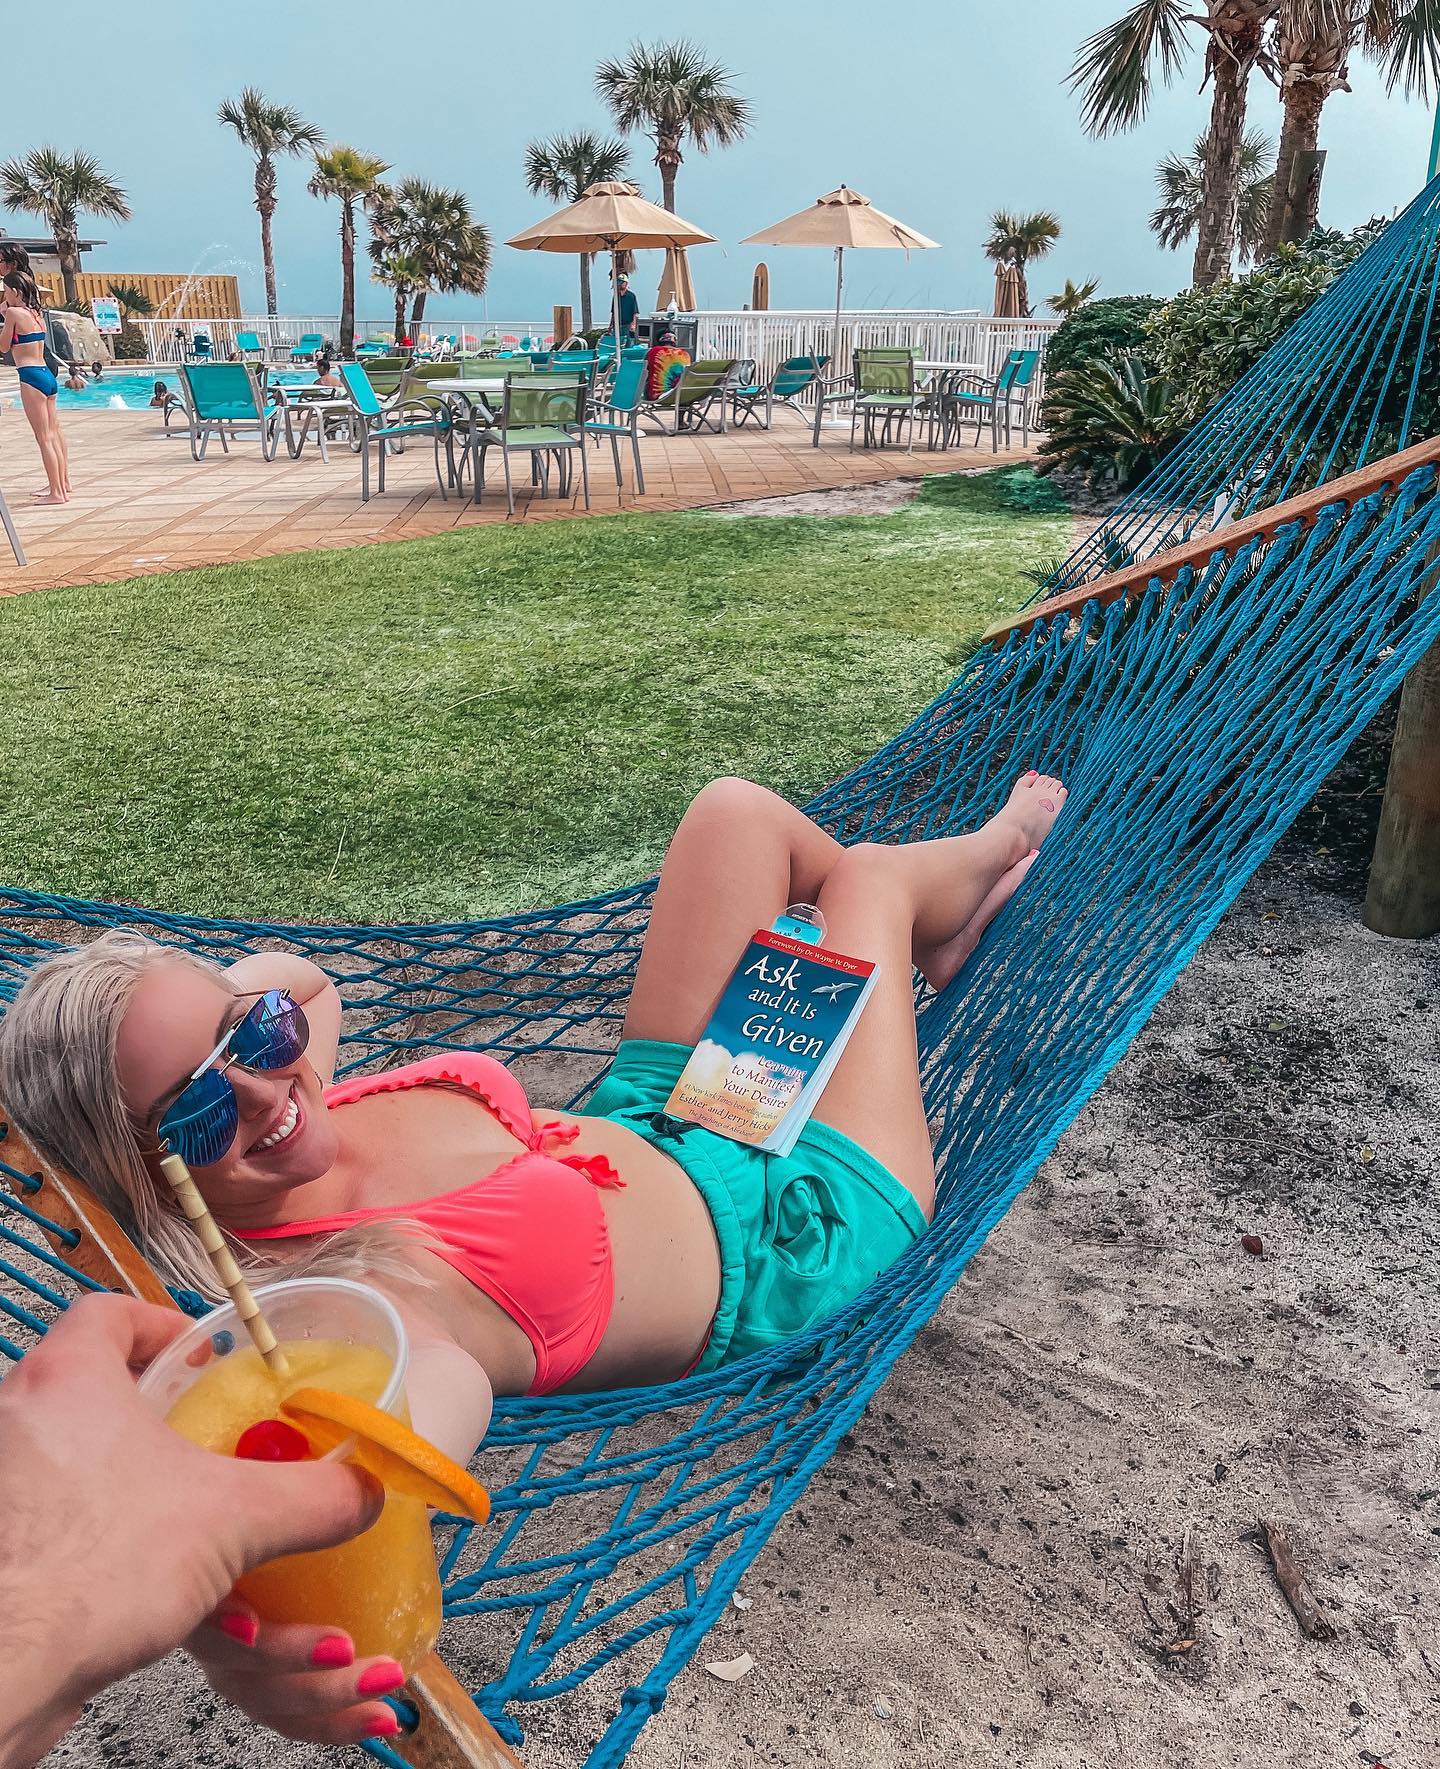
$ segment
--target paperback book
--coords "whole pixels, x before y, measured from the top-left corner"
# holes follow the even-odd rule
[[[666,1114],[782,1156],[792,1151],[852,1033],[876,980],[878,966],[772,930],[754,934],[667,1103]]]

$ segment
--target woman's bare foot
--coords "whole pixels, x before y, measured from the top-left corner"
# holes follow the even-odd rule
[[[1038,848],[1049,833],[1065,803],[1067,790],[1059,779],[1030,770],[1017,781],[1005,805],[997,815],[996,822],[1012,822],[1018,824],[1025,839],[1025,851]]]
[[[917,965],[928,984],[937,991],[943,989],[973,953],[984,931],[1014,894],[1038,855],[1036,847],[997,880],[965,926],[953,938],[928,952],[915,954]]]
[[[32,501],[38,505],[54,505],[63,504],[68,501],[68,495],[62,492],[48,492],[32,494]]]

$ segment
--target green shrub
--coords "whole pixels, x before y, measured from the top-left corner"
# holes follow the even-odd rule
[[[992,481],[997,500],[1006,507],[1029,514],[1063,513],[1069,506],[1059,489],[1048,479],[1028,466],[999,471]]]
[[[1079,471],[1095,482],[1105,482],[1123,491],[1142,479],[1177,441],[1184,427],[1177,414],[1177,402],[1167,381],[1151,373],[1137,355],[1127,354],[1110,361],[1094,360],[1051,379],[1046,401],[1046,432],[1040,455],[1043,471]]]
[[[1142,295],[1105,298],[1089,302],[1062,323],[1052,336],[1046,350],[1046,372],[1050,377],[1097,359],[1107,359],[1130,353],[1148,359],[1148,341],[1144,323],[1165,304],[1160,297]]]
[[[1349,236],[1322,230],[1300,245],[1283,245],[1274,257],[1240,278],[1186,291],[1173,298],[1149,323],[1149,355],[1158,371],[1174,385],[1185,423],[1193,423],[1242,377],[1368,244],[1373,232],[1364,228]]]
[[[144,334],[136,326],[126,325],[111,341],[112,353],[116,360],[138,360],[148,358],[149,348]]]

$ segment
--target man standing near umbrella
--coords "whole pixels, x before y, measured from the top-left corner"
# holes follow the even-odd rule
[[[617,302],[620,343],[633,343],[636,339],[638,327],[639,307],[638,299],[630,289],[628,275],[621,271],[617,277]]]

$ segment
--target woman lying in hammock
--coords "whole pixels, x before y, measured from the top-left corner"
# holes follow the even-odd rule
[[[462,1461],[485,1434],[493,1396],[658,1384],[721,1365],[811,1326],[856,1296],[927,1228],[936,1182],[918,1069],[911,964],[943,988],[1019,883],[1065,800],[1059,781],[1030,772],[1017,782],[1004,809],[975,833],[903,846],[841,846],[787,802],[748,782],[721,779],[702,791],[683,818],[665,857],[617,1054],[581,1117],[530,1105],[517,1079],[490,1056],[459,1052],[334,1085],[341,999],[325,973],[304,958],[258,951],[225,969],[121,931],[38,964],[0,1023],[0,1098],[44,1156],[85,1178],[167,1281],[215,1294],[214,1274],[156,1166],[163,1145],[180,1152],[252,1277],[305,1269],[367,1278],[393,1295],[415,1342],[409,1387],[416,1427]],[[669,1094],[748,939],[796,900],[820,906],[832,948],[879,964],[879,980],[811,1119],[789,1157],[773,1156],[663,1116]],[[257,1652],[252,1619],[230,1620],[242,1643],[204,1651],[221,1692],[290,1735],[339,1742],[364,1736],[376,1704],[356,1706],[356,1668],[303,1672],[316,1630],[267,1627]]]

